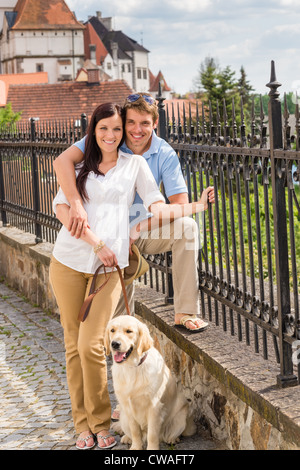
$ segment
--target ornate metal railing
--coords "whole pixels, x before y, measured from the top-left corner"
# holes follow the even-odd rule
[[[82,115],[78,120],[40,122],[33,118],[27,123],[18,123],[11,126],[3,126],[0,130],[0,207],[1,219],[4,225],[10,224],[28,232],[35,234],[37,243],[43,240],[54,242],[56,238],[57,232],[61,225],[55,217],[52,210],[52,202],[58,188],[57,182],[53,169],[53,160],[63,151],[85,134],[87,123],[86,116]]]
[[[297,349],[300,343],[299,294],[300,243],[296,234],[300,228],[300,146],[300,121],[299,106],[296,102],[295,129],[292,133],[286,100],[282,112],[274,66],[272,62],[268,114],[264,115],[262,101],[257,112],[253,102],[249,113],[243,102],[218,103],[214,111],[210,103],[198,103],[194,115],[190,105],[182,109],[165,107],[162,95],[158,96],[160,118],[158,132],[177,152],[187,184],[190,200],[198,200],[203,189],[209,185],[215,185],[216,200],[202,218],[198,219],[201,247],[199,254],[199,281],[202,313],[206,318],[237,336],[238,340],[253,344],[256,352],[262,351],[265,360],[273,356],[281,366],[277,384],[282,387],[298,384],[300,369],[297,358]],[[44,124],[33,120],[25,126],[17,125],[12,129],[0,129],[0,211],[3,224],[10,224],[35,234],[37,242],[44,240],[53,242],[60,226],[52,212],[52,199],[58,188],[52,165],[53,159],[66,148],[85,133],[86,119],[82,116],[81,121],[57,122]],[[152,287],[165,293],[168,301],[172,301],[172,258],[170,252],[147,257],[152,269],[142,280]]]
[[[198,200],[203,189],[209,185],[215,185],[216,201],[204,216],[204,224],[199,227],[202,245],[199,261],[199,278],[202,312],[210,320],[237,335],[239,340],[253,341],[256,353],[262,350],[265,359],[269,357],[269,338],[279,366],[278,385],[282,387],[297,384],[300,370],[297,349],[300,344],[299,293],[300,246],[298,234],[300,227],[300,192],[299,188],[300,156],[300,123],[299,104],[296,102],[295,133],[291,135],[290,118],[285,98],[284,103],[283,123],[278,89],[280,85],[276,80],[274,63],[272,63],[269,98],[268,116],[264,116],[261,98],[258,117],[256,116],[254,102],[250,111],[250,122],[246,122],[243,102],[239,103],[240,115],[236,114],[236,104],[232,102],[230,117],[227,103],[217,104],[215,114],[210,103],[196,106],[196,115],[192,116],[190,105],[182,110],[171,108],[164,114],[163,98],[160,98],[160,111],[163,116],[160,134],[171,144],[178,154],[187,183],[190,200]],[[252,336],[249,330],[253,327]]]

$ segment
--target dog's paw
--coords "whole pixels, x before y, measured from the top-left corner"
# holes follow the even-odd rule
[[[143,449],[142,445],[141,445],[135,444],[137,445],[132,445],[130,448],[130,450],[143,450]]]
[[[122,444],[126,444],[130,445],[132,442],[130,438],[126,435],[123,435],[123,436],[120,441]]]
[[[111,429],[116,433],[122,436],[124,433],[121,426],[119,421],[115,422],[113,422],[111,426]]]

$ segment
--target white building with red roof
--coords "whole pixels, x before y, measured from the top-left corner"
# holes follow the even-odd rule
[[[64,0],[18,0],[13,8],[7,8],[4,12],[2,5],[3,19],[3,25],[0,42],[1,52],[1,70],[3,74],[20,73],[48,72],[49,83],[55,83],[59,81],[74,80],[84,61],[84,34],[85,26],[76,19]]]

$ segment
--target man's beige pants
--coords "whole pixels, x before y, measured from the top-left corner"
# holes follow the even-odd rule
[[[157,254],[172,251],[172,274],[174,294],[174,307],[175,313],[195,314],[199,314],[200,310],[199,303],[198,276],[197,268],[198,262],[199,238],[199,233],[197,224],[194,219],[188,217],[184,217],[160,228],[154,229],[149,232],[142,232],[141,236],[135,243],[141,253],[148,254]],[[134,287],[131,283],[126,289],[131,312],[134,313]],[[123,295],[121,297],[117,307],[114,316],[122,315],[126,313]]]
[[[65,266],[52,257],[50,268],[50,280],[57,303],[60,311],[61,323],[63,327],[66,353],[66,365],[68,385],[71,401],[74,424],[77,433],[89,430],[95,433],[110,428],[111,408],[107,384],[107,377],[106,360],[104,348],[104,335],[107,324],[116,308],[121,292],[121,285],[118,272],[114,272],[105,287],[95,296],[87,319],[82,323],[77,320],[80,308],[89,291],[93,275],[81,273]],[[104,282],[104,274],[100,274],[97,279],[96,288]]]

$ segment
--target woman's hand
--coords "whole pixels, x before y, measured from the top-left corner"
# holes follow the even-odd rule
[[[101,262],[103,263],[105,267],[113,267],[119,264],[118,263],[116,256],[112,250],[105,245],[96,253]]]

